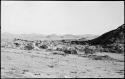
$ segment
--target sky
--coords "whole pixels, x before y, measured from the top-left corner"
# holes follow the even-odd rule
[[[111,30],[115,29],[121,25],[124,24],[124,2],[122,1],[1,1],[1,31],[3,32],[7,32],[17,34],[29,34],[33,33],[40,34],[69,34],[80,35],[89,34],[100,35]]]

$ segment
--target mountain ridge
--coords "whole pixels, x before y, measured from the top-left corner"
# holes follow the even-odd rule
[[[53,34],[46,35],[42,34],[15,34],[4,32],[6,33],[1,33],[1,38],[4,39],[12,39],[16,38],[30,40],[56,40],[69,39],[76,39],[85,38],[89,39],[89,37],[91,38],[91,36],[94,36],[96,37],[98,35],[94,35],[90,34],[91,35],[87,37],[86,36],[88,35],[84,34],[86,35],[79,35],[65,34],[61,35]],[[93,38],[95,37],[92,37]]]

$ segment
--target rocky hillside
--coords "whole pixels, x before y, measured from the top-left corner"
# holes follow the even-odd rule
[[[70,43],[75,44],[80,44],[85,45],[83,44],[95,45],[99,45],[105,49],[103,51],[109,52],[113,52],[117,53],[115,52],[119,53],[124,52],[124,27],[125,25],[124,24],[122,25],[116,29],[113,30],[103,34],[103,35],[100,36],[94,39],[86,41],[73,41]]]
[[[98,45],[96,44],[104,45],[111,44],[115,43],[124,44],[124,24],[122,25],[116,29],[103,34],[103,35],[100,36],[92,40],[89,40],[88,42],[93,45]]]

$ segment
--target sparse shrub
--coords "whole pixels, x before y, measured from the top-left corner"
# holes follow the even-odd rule
[[[62,45],[61,46],[57,46],[56,49],[58,51],[62,51],[66,49],[67,47]]]
[[[77,54],[77,51],[75,50],[71,50],[71,54]]]
[[[61,51],[67,54],[77,54],[77,52],[75,48],[75,47],[62,46],[56,48],[57,51]]]
[[[124,44],[117,44],[114,48],[115,51],[116,49],[115,53],[124,53]]]
[[[58,51],[62,51],[62,48],[57,47],[56,50]]]
[[[103,46],[103,51],[106,52],[119,53],[124,53],[124,44],[109,44],[111,45],[107,45]]]
[[[82,45],[78,45],[74,48],[77,50],[81,52],[83,52],[85,48],[86,47]]]
[[[50,48],[45,51],[53,51],[53,49],[50,49]]]
[[[96,52],[103,52],[104,48],[102,46],[98,45],[96,47]]]
[[[27,44],[24,48],[26,50],[31,50],[35,48],[31,45],[31,44]]]
[[[14,43],[15,46],[18,47],[21,45],[18,43]]]
[[[94,54],[95,53],[95,49],[92,48],[88,46],[86,46],[84,50],[85,54]]]
[[[63,50],[63,52],[65,52],[67,54],[71,54],[71,51],[69,50]]]
[[[51,54],[58,55],[66,56],[67,55],[63,52],[59,51],[58,52],[56,51]]]
[[[67,54],[77,54],[77,51],[73,49],[66,49],[62,51],[65,52]]]
[[[103,48],[103,52],[109,52],[109,49],[107,48]]]
[[[92,56],[88,56],[88,57],[93,59],[94,60],[115,60],[107,55],[101,56],[94,55]]]
[[[49,47],[47,45],[43,45],[38,48],[46,49]]]

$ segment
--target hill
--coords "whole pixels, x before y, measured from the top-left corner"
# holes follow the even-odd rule
[[[115,52],[120,53],[122,52],[123,54],[124,50],[124,29],[125,31],[124,27],[125,25],[124,24],[118,27],[118,28],[105,33],[98,37],[90,40],[85,41],[87,40],[83,41],[71,41],[72,44],[79,44],[83,45],[87,44],[97,46],[97,45],[103,48],[103,51],[108,52],[113,52],[117,53]]]
[[[94,39],[88,41],[90,44],[95,45],[99,44],[100,45],[104,45],[111,44],[115,43],[124,44],[124,24],[122,25],[116,29],[103,34],[103,35],[100,36]]]
[[[89,39],[94,37],[96,35],[90,35],[92,34],[88,35],[84,34],[86,35],[76,35],[68,34],[60,35],[52,34],[48,35],[40,34],[13,34],[5,32],[3,33],[1,33],[1,38],[4,40],[8,39],[9,40],[13,40],[15,38],[27,40],[33,40],[31,41],[36,40],[58,40],[69,39],[67,40],[74,39],[78,39],[82,38]]]

